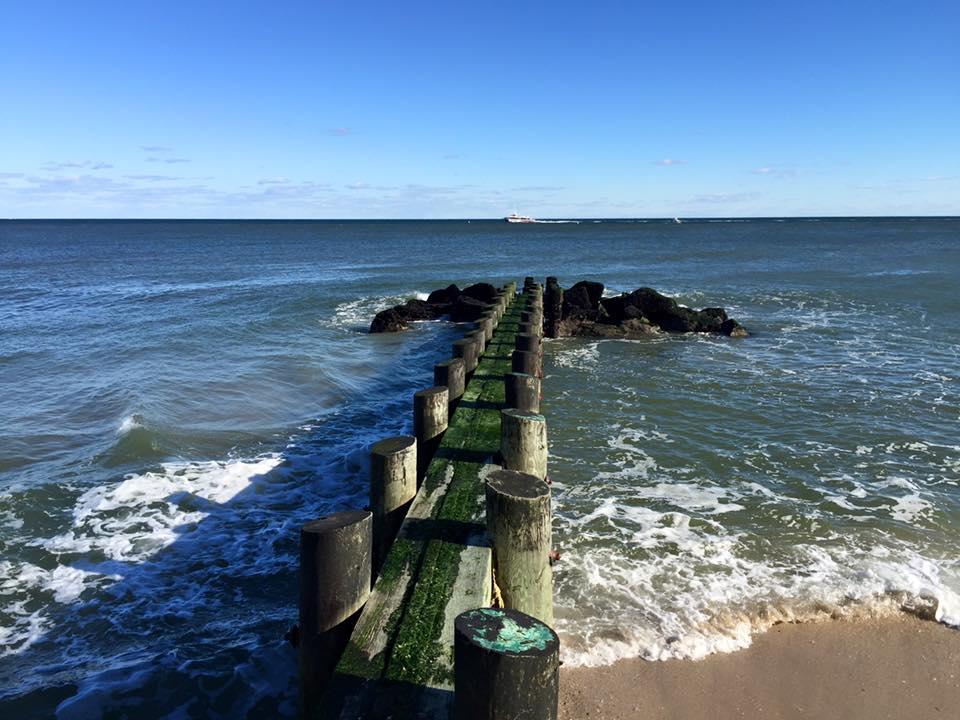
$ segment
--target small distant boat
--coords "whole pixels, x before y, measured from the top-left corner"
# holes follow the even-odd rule
[[[677,224],[681,224],[682,222],[678,217],[674,217],[673,219],[673,223]]]
[[[516,213],[512,213],[504,218],[507,223],[535,223],[538,221],[533,218],[528,216],[521,216]]]

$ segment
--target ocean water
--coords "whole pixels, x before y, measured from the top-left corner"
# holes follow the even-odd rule
[[[565,286],[586,278],[602,280],[611,293],[650,285],[693,307],[722,305],[754,334],[748,339],[666,335],[634,342],[567,338],[546,343],[545,411],[548,417],[554,494],[557,624],[568,664],[604,664],[622,657],[695,657],[742,648],[773,622],[907,611],[960,626],[960,220],[906,218],[664,222],[613,221],[514,226],[499,222],[0,222],[0,712],[6,717],[219,717],[291,715],[295,707],[295,654],[282,637],[296,618],[296,544],[299,524],[319,514],[366,504],[367,449],[374,440],[411,429],[410,395],[432,382],[432,365],[445,357],[458,329],[448,322],[421,323],[399,336],[370,336],[364,331],[375,311],[443,285],[557,275]]]

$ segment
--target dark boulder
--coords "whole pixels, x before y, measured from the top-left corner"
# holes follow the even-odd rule
[[[435,290],[429,294],[426,302],[430,304],[452,304],[461,293],[457,285],[451,283],[447,288]]]
[[[600,299],[600,305],[605,312],[607,317],[606,322],[615,323],[621,322],[625,317],[624,313],[626,305],[626,300],[628,296],[624,293],[619,296]]]
[[[462,291],[461,296],[466,296],[477,300],[486,304],[494,302],[497,296],[497,290],[493,285],[486,283],[477,283],[466,288]]]
[[[602,298],[605,287],[602,283],[594,281],[585,281],[576,282],[570,289],[571,292],[581,288],[585,289],[589,298],[590,305],[594,310],[598,307]]]
[[[722,323],[720,331],[721,333],[730,337],[737,338],[748,337],[749,335],[748,331],[738,322],[732,319],[727,319]]]
[[[562,318],[565,319],[579,313],[591,311],[595,308],[592,303],[588,292],[586,288],[579,284],[563,292]]]
[[[399,310],[395,307],[379,312],[374,318],[371,324],[369,333],[395,332],[406,330],[408,327],[406,320]]]
[[[436,305],[432,305],[425,301],[417,299],[410,299],[403,305],[396,308],[404,317],[408,321],[436,319],[442,313],[439,313]]]
[[[451,319],[456,322],[461,322],[474,321],[478,320],[487,308],[488,302],[467,295],[466,291],[459,296],[453,304],[450,313]]]

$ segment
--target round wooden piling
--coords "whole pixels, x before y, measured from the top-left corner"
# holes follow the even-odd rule
[[[465,365],[465,370],[468,374],[473,372],[476,368],[478,363],[478,359],[476,351],[476,344],[472,339],[464,338],[453,343],[453,353],[454,357],[462,358]]]
[[[559,689],[559,638],[549,626],[519,611],[506,609],[481,608],[462,613],[456,617],[454,624],[454,720],[557,720]]]
[[[540,336],[534,334],[518,333],[515,338],[515,346],[518,351],[525,352],[531,352],[535,353],[539,356],[542,352]]]
[[[407,510],[417,491],[417,439],[413,436],[398,436],[382,440],[374,444],[371,449],[370,478],[370,505],[373,516],[373,575],[376,576],[403,521]]]
[[[463,394],[465,387],[465,364],[463,358],[454,358],[434,365],[434,382],[436,386],[446,386],[448,391],[448,404],[455,404]]]
[[[562,319],[563,290],[559,286],[555,277],[549,277],[547,280],[547,287],[544,294],[544,335],[549,338],[557,338],[559,331],[559,325]]]
[[[488,344],[492,339],[494,331],[494,322],[492,316],[485,315],[481,317],[480,324],[481,329],[483,330],[485,343]]]
[[[553,624],[552,585],[552,569],[550,563],[551,537],[550,487],[541,479],[530,474],[509,470],[491,472],[486,479],[486,524],[493,551],[495,576],[506,607],[526,613],[549,625]]]
[[[542,312],[528,309],[522,312],[521,311],[520,322],[529,324],[531,331],[541,337],[543,336],[543,317]]]
[[[501,431],[500,450],[503,468],[528,473],[542,479],[546,479],[547,469],[547,430],[544,416],[536,413],[515,409],[503,409],[501,413]]]
[[[368,511],[347,511],[329,515],[302,525],[300,533],[299,640],[300,700],[304,714],[312,713],[316,708],[347,642],[356,620],[369,595],[371,585],[372,537],[372,513]]]
[[[511,368],[513,372],[523,373],[535,376],[540,378],[540,366],[538,353],[534,352],[516,350],[512,352],[511,361]]]
[[[417,452],[418,478],[422,479],[439,445],[448,424],[448,410],[449,396],[447,386],[435,386],[414,393],[414,429],[417,442]]]
[[[541,387],[540,380],[532,375],[513,372],[504,375],[505,389],[505,408],[512,408],[534,413],[540,413],[540,397]]]
[[[482,329],[478,329],[466,334],[466,338],[473,340],[476,346],[478,361],[485,351],[486,347],[485,333]]]

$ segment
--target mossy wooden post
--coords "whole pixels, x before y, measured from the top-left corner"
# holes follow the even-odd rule
[[[501,434],[500,451],[504,469],[528,473],[544,480],[547,474],[547,431],[545,418],[541,414],[515,409],[503,409],[501,413]]]
[[[528,334],[520,333],[516,335],[515,346],[518,351],[535,353],[539,358],[542,353],[542,346],[540,337],[535,334]]]
[[[417,439],[407,435],[388,438],[375,443],[371,449],[370,478],[370,505],[373,516],[373,577],[377,575],[385,557],[403,521],[407,510],[417,491]]]
[[[300,636],[299,645],[300,695],[301,707],[304,714],[311,713],[317,706],[348,640],[354,624],[370,593],[372,550],[372,513],[368,511],[347,511],[329,515],[302,525],[300,536],[299,619]]]
[[[464,338],[453,342],[453,357],[462,358],[465,366],[465,371],[468,375],[476,369],[478,362],[478,356],[476,350],[476,342],[472,339]]]
[[[548,625],[524,613],[508,609],[482,608],[461,613],[454,621],[454,720],[557,720],[559,689],[559,638]]]
[[[414,393],[414,429],[417,442],[417,474],[418,480],[422,478],[434,455],[448,424],[448,387],[442,386],[435,386]]]
[[[538,353],[534,352],[516,350],[512,352],[511,361],[511,367],[513,372],[523,373],[540,377],[540,365]]]
[[[494,324],[493,317],[485,313],[480,320],[480,328],[484,334],[484,341],[488,345],[492,338],[495,329]]]
[[[505,408],[512,408],[534,413],[540,413],[540,402],[541,384],[539,379],[529,374],[512,372],[504,375],[505,391]]]
[[[486,349],[485,333],[482,329],[478,329],[471,332],[467,333],[466,338],[474,341],[476,347],[476,351],[478,359],[482,357]]]
[[[451,410],[457,405],[465,390],[466,380],[465,364],[462,358],[454,358],[434,365],[434,385],[439,386],[446,386],[448,391],[448,403]]]
[[[509,470],[502,470],[489,473],[486,483],[486,516],[487,532],[493,549],[495,578],[503,598],[505,607],[518,610],[534,617],[549,625],[553,625],[552,584],[552,569],[550,564],[551,536],[550,486],[540,478],[530,474]]]
[[[559,331],[559,327],[562,317],[563,291],[560,287],[555,277],[547,277],[547,287],[544,294],[544,336],[550,338],[557,338]]]
[[[542,312],[528,309],[520,313],[520,324],[529,326],[529,331],[543,338],[543,317]]]

